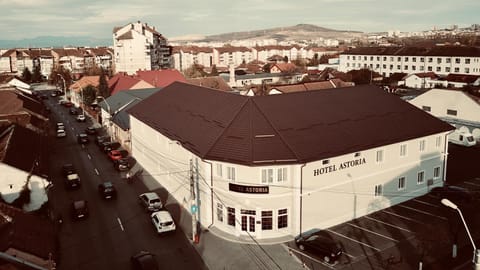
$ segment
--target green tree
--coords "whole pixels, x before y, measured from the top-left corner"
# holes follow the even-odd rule
[[[265,73],[269,73],[270,72],[271,64],[268,63],[264,65],[263,68],[262,68]]]
[[[83,103],[88,106],[90,106],[96,99],[97,94],[97,90],[94,86],[90,85],[88,85],[88,86],[82,89]]]
[[[40,67],[39,66],[35,66],[33,72],[32,77],[31,79],[33,83],[35,83],[42,82],[43,80],[42,75],[40,71]]]
[[[188,68],[184,71],[184,75],[188,78],[192,78],[205,77],[207,73],[204,71],[202,66],[197,64],[194,64]]]
[[[110,95],[110,91],[108,86],[107,77],[105,70],[102,67],[101,69],[99,81],[99,85],[98,88],[99,94],[105,98],[108,98]]]
[[[22,73],[22,79],[26,82],[30,83],[32,80],[32,74],[28,68],[26,67],[25,67]]]
[[[58,66],[53,69],[49,77],[49,81],[52,85],[56,85],[63,89],[64,87],[63,82],[63,78],[65,81],[65,85],[68,90],[69,87],[72,83],[72,79],[73,77],[70,71],[66,69],[62,66]]]
[[[284,62],[287,63],[289,62],[289,60],[288,56],[284,56],[283,59]]]

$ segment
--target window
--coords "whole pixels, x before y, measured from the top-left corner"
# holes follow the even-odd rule
[[[425,151],[425,142],[426,144],[425,140],[421,140],[419,143],[419,151],[421,152]]]
[[[416,66],[412,66],[412,70],[415,71],[416,70]]]
[[[437,58],[437,64],[441,64],[442,63],[442,59],[441,58]]]
[[[469,68],[465,68],[464,71],[466,74],[470,73],[470,69]]]
[[[399,65],[397,65],[397,69],[400,70],[401,70],[401,66]]]
[[[432,71],[432,66],[428,66],[427,69],[428,71]]]
[[[222,164],[217,163],[216,166],[216,172],[217,176],[223,177],[222,176]]]
[[[350,65],[350,63],[346,63],[346,66],[349,67]]]
[[[400,177],[398,180],[398,190],[404,190],[405,188],[405,177]]]
[[[373,61],[373,56],[370,56],[370,61]]]
[[[426,111],[430,112],[431,111],[431,107],[429,106],[422,106],[422,108],[425,112]]]
[[[235,180],[235,168],[233,167],[228,167],[227,165],[227,179],[230,180],[234,182]]]
[[[261,218],[262,226],[262,230],[272,230],[273,226],[273,211],[261,211]]]
[[[391,56],[390,59],[391,63],[392,62],[394,61],[394,57]]]
[[[367,56],[364,56],[364,61],[367,61]]]
[[[408,70],[408,66],[406,64],[404,67],[404,70]]]
[[[425,62],[425,58],[423,57],[421,57],[420,60],[420,62]]]
[[[445,70],[446,72],[450,72],[451,70],[451,68],[450,67],[446,67]]]
[[[382,66],[385,70],[386,68],[386,64],[383,64]]]
[[[399,62],[401,62],[401,57],[398,57],[397,60]]]
[[[385,55],[383,58],[383,61],[387,61],[387,57]]]
[[[393,69],[394,65],[390,65],[389,68],[391,71]]]
[[[417,177],[417,184],[423,184],[424,182],[424,171],[420,171],[422,172],[418,172]]]
[[[435,166],[433,175],[434,179],[438,179],[440,176],[440,167],[436,167]]]
[[[355,60],[356,60],[356,56],[352,56],[352,59]]]
[[[441,140],[442,142],[441,137],[442,136],[438,136],[437,135],[435,144],[438,149],[441,145]]]
[[[457,67],[454,68],[454,73],[459,73],[459,68]]]
[[[416,62],[416,57],[412,57],[412,62]]]
[[[376,69],[377,69],[381,66],[379,64],[376,64]]]
[[[436,67],[436,72],[441,72],[441,67],[436,66],[438,67]]]
[[[406,144],[402,144],[400,147],[400,156],[406,156],[407,149],[407,145]]]
[[[278,211],[278,228],[286,228],[288,225],[288,220],[287,209],[281,209],[279,210]]]
[[[456,64],[460,64],[461,60],[460,62],[460,58],[455,58],[455,62]]]
[[[457,116],[457,111],[455,110],[447,109],[447,115]]]
[[[223,205],[221,203],[217,203],[217,219],[218,221],[223,222]]]
[[[380,56],[377,56],[377,61],[380,61]]]
[[[354,157],[360,157],[361,156],[361,152],[356,152],[354,155]]]
[[[406,56],[404,61],[407,62],[408,62],[409,58],[407,57]]]
[[[273,169],[262,169],[262,183],[273,183]]]
[[[379,163],[383,161],[383,150],[378,150],[376,153],[376,162]]]
[[[283,182],[287,181],[287,168],[278,168],[277,171],[277,182]]]
[[[327,158],[326,160],[322,160],[322,165],[326,165],[329,164],[329,160]]]
[[[228,225],[230,225],[235,227],[235,208],[227,207],[228,215],[228,221],[227,219]]]
[[[420,66],[420,71],[424,71],[424,66]]]
[[[428,58],[428,62],[430,63],[433,62],[433,58]]]
[[[446,63],[451,63],[451,58],[446,58]]]
[[[465,64],[470,64],[470,59],[468,58],[465,59]]]
[[[350,60],[350,56],[347,56],[347,60]]]
[[[379,185],[375,185],[375,197],[382,196],[383,192],[383,187],[380,183]]]

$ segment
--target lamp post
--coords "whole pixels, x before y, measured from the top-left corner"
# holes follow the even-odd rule
[[[475,270],[480,270],[480,250],[477,250],[474,242],[469,230],[462,213],[458,206],[449,200],[445,198],[441,200],[442,204],[455,210],[457,210],[465,227],[467,233],[473,247],[473,260],[472,258],[473,265]]]

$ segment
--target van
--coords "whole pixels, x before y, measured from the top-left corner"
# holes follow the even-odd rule
[[[468,132],[457,130],[454,131],[448,135],[448,141],[455,144],[464,146],[468,147],[476,145],[476,141],[472,134]]]

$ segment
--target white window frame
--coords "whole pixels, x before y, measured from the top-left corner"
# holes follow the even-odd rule
[[[288,177],[287,175],[288,171],[286,167],[280,167],[282,168],[277,168],[277,182],[286,182],[288,181]]]
[[[425,171],[419,171],[417,174],[417,184],[419,185],[424,183],[425,181]],[[420,177],[421,175],[421,179]]]
[[[222,164],[220,163],[216,163],[216,175],[220,177],[223,177]]]
[[[233,182],[235,182],[236,178],[235,167],[230,166],[226,166],[227,170],[227,179]]]
[[[382,149],[378,150],[376,152],[376,163],[382,163],[384,160],[384,150]]]
[[[406,188],[406,177],[404,176],[398,178],[398,183],[397,187],[399,191],[407,189]]]
[[[420,140],[419,143],[419,150],[420,152],[424,152],[426,148],[426,140],[422,139],[424,140]]]
[[[221,203],[217,202],[217,221],[221,222],[222,223],[223,223],[225,219],[224,217],[224,213],[223,209],[224,209],[223,205]]]
[[[266,169],[262,169],[262,178],[261,182],[265,184],[266,183],[273,183],[274,179],[274,172],[273,174],[274,169],[272,168],[264,168]]]
[[[442,139],[441,140],[442,137],[441,136],[437,136],[436,139],[436,144],[435,144],[437,148],[441,147],[441,143]]]
[[[376,197],[378,197],[383,195],[383,185],[381,184],[377,184],[376,186],[375,184],[374,195]]]
[[[407,156],[407,144],[404,144],[400,145],[400,157],[404,157]]]
[[[275,168],[267,168],[261,169],[261,183],[264,184],[271,184],[276,182],[278,183],[287,182],[288,180],[288,171],[287,167],[279,167]]]
[[[433,171],[433,178],[435,179],[439,179],[440,177],[440,173],[441,169],[439,165],[438,167],[435,167]]]

